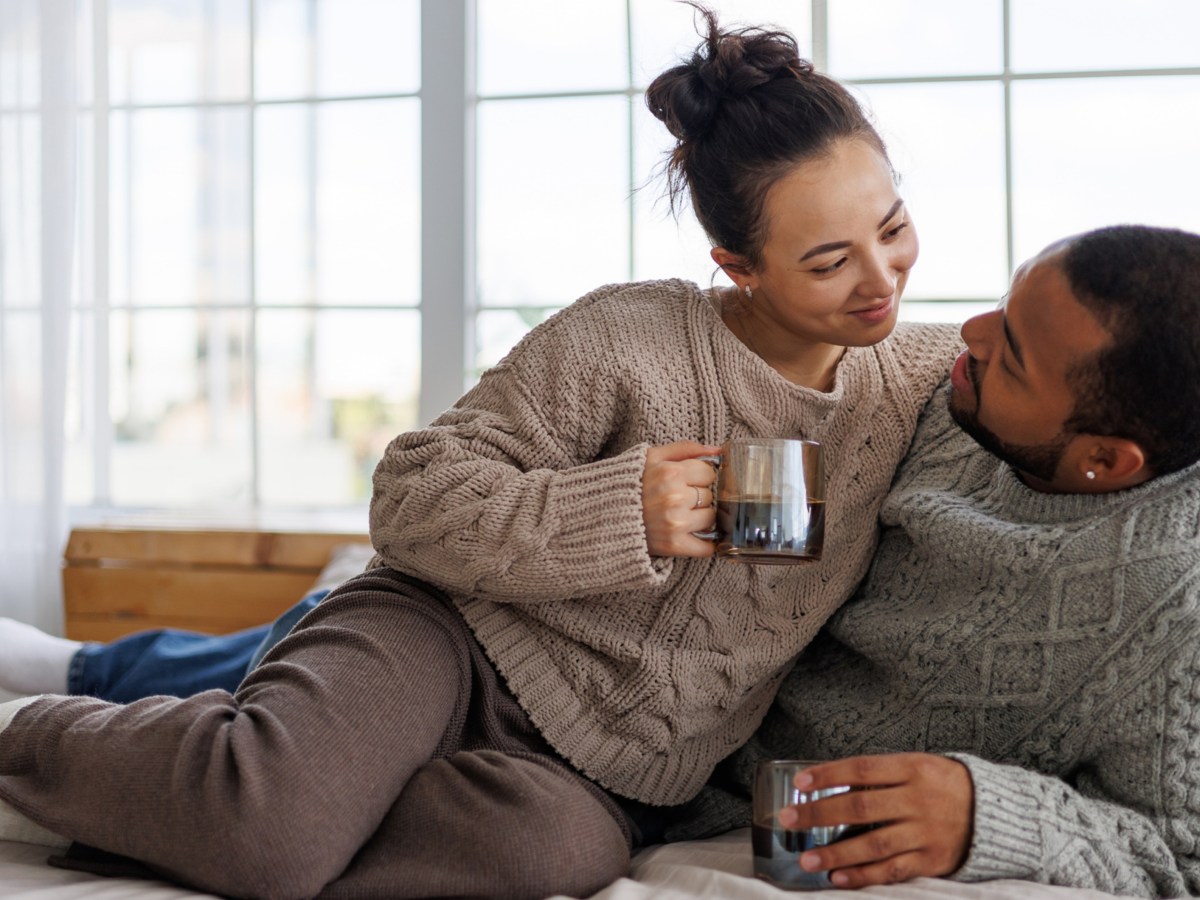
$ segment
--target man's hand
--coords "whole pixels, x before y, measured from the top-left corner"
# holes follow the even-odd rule
[[[787,808],[778,813],[781,827],[796,829],[843,824],[876,826],[871,831],[801,854],[800,866],[807,871],[830,871],[832,884],[840,888],[899,882],[921,876],[935,877],[949,874],[961,867],[969,851],[973,830],[974,790],[968,769],[956,760],[932,754],[906,753],[853,757],[808,768],[796,777],[796,786],[806,791],[844,785],[866,788]]]

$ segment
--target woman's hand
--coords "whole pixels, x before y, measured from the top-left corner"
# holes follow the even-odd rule
[[[809,768],[796,777],[796,786],[806,791],[844,785],[871,789],[839,794],[815,802],[789,807],[778,814],[780,826],[796,829],[835,824],[876,825],[871,831],[801,854],[800,866],[807,871],[830,871],[832,883],[839,888],[898,882],[921,876],[937,877],[955,872],[965,861],[971,844],[974,812],[974,791],[969,771],[961,762],[925,752],[851,757]]]
[[[721,447],[686,441],[648,448],[642,482],[643,517],[648,551],[653,556],[676,556],[703,557],[712,555],[715,548],[713,542],[695,537],[693,532],[712,530],[715,520],[713,489],[715,470],[711,464],[696,457],[720,453]]]

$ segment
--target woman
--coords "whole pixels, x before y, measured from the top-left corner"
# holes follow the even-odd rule
[[[874,546],[877,508],[912,434],[918,412],[960,347],[954,328],[895,327],[897,307],[918,243],[880,140],[849,93],[799,58],[790,35],[757,29],[723,32],[703,8],[708,33],[692,59],[657,78],[646,94],[651,109],[679,140],[667,166],[673,201],[686,190],[734,290],[703,290],[680,280],[601,287],[537,328],[431,427],[395,438],[377,469],[371,515],[374,567],[335,590],[266,655],[233,695],[215,690],[181,700],[155,697],[121,707],[85,698],[41,697],[0,711],[0,796],[63,838],[134,857],[158,872],[209,890],[250,895],[525,896],[590,893],[623,873],[644,811],[693,797],[719,760],[750,736],[793,658],[863,576]],[[712,560],[713,545],[693,535],[712,526],[712,466],[698,458],[729,438],[800,435],[824,442],[829,475],[825,557],[818,565],[759,568]],[[114,835],[113,817],[131,826]]]

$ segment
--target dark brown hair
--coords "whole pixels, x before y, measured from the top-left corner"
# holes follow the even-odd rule
[[[743,257],[751,268],[758,265],[765,238],[764,203],[770,187],[800,163],[828,154],[836,142],[845,139],[863,139],[887,158],[884,144],[854,97],[842,84],[814,70],[811,63],[800,57],[795,39],[787,32],[757,27],[721,31],[714,13],[697,2],[688,2],[707,26],[702,41],[690,59],[660,74],[647,89],[645,99],[650,110],[678,141],[666,161],[667,186],[672,210],[677,212],[683,192],[689,192],[696,217],[713,243]]]

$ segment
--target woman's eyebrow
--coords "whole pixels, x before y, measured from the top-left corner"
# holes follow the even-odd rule
[[[815,246],[804,254],[799,261],[802,262],[812,257],[823,253],[846,248],[852,245],[850,241],[839,241],[837,242],[831,242]],[[891,220],[903,204],[904,200],[898,199],[879,223],[877,228],[881,228]]]
[[[879,223],[877,228],[882,228],[897,212],[903,204],[903,199],[898,199]]]

